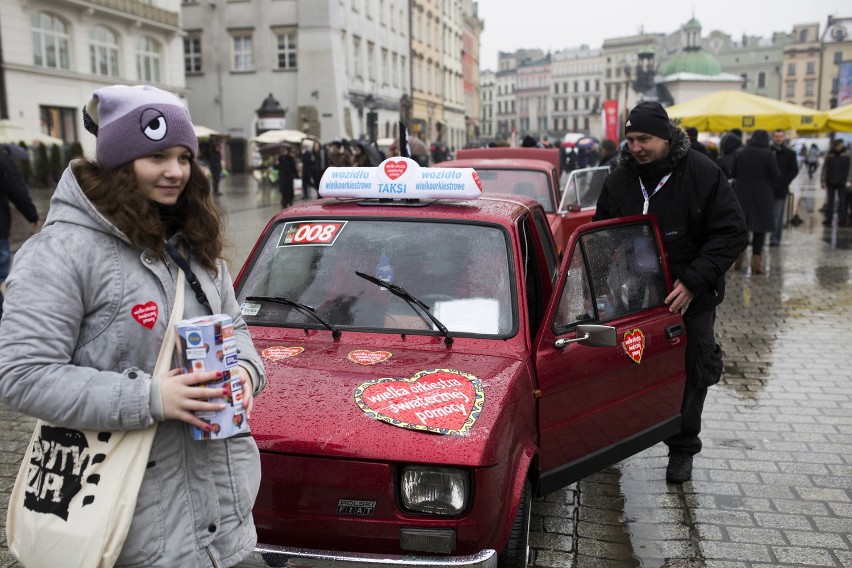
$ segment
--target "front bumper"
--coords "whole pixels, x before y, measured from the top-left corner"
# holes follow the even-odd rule
[[[358,553],[348,553],[266,545],[258,545],[255,549],[255,553],[260,555],[268,567],[329,568],[351,567],[356,568],[419,568],[428,567],[451,568],[497,568],[497,555],[495,550],[491,549],[484,550],[474,555],[464,556],[385,555]]]

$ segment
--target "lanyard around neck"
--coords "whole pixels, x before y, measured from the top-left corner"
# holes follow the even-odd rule
[[[643,182],[640,176],[639,180],[640,186],[644,199],[643,210],[642,214],[648,214],[649,208],[650,198],[654,196],[665,184],[668,180],[672,174],[672,172],[668,172],[660,181],[654,190],[649,196]]]

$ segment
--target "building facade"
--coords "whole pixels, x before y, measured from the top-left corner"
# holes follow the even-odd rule
[[[585,45],[578,48],[561,50],[552,55],[551,74],[550,132],[560,138],[567,132],[580,132],[599,137],[603,134],[601,115],[603,96],[603,77],[604,61],[601,49],[592,49]]]
[[[783,76],[782,99],[788,102],[805,106],[809,108],[819,108],[818,97],[818,76],[821,58],[821,48],[818,23],[796,24],[793,28],[791,41],[785,46],[783,53],[782,76]]]
[[[548,110],[550,94],[550,75],[551,57],[549,53],[544,58],[522,61],[517,68],[517,82],[516,89],[517,107],[518,135],[522,137],[528,135],[540,140],[550,134],[548,130],[549,122]]]
[[[714,55],[721,65],[725,72],[740,76],[742,80],[741,88],[746,92],[779,100],[782,93],[784,48],[792,39],[792,35],[778,31],[768,38],[743,35],[741,42],[732,41],[731,36],[715,30],[702,41],[704,50]]]
[[[409,80],[409,23],[408,0],[183,0],[183,14],[186,37],[184,44],[184,63],[191,111],[196,122],[228,134],[228,158],[235,172],[250,166],[251,138],[264,130],[266,125],[258,122],[257,110],[270,95],[284,110],[284,121],[276,126],[303,131],[322,140],[394,136],[398,122],[407,111]]]
[[[497,129],[496,124],[496,78],[494,71],[488,70],[483,70],[480,74],[480,114],[479,125],[480,131],[478,139],[488,141],[495,139]]]
[[[0,37],[2,41],[4,98],[1,110],[4,118],[61,139],[67,144],[79,141],[87,155],[94,156],[95,140],[83,127],[81,108],[95,89],[112,84],[152,84],[181,96],[186,93],[182,61],[183,41],[179,0],[1,0],[0,5]]]
[[[462,34],[462,66],[465,119],[465,142],[480,139],[482,130],[481,121],[480,66],[480,36],[483,30],[483,22],[478,16],[478,3],[471,0],[464,0],[463,7],[463,14],[464,22]]]
[[[827,24],[821,38],[822,46],[822,54],[820,75],[818,91],[819,105],[820,110],[828,110],[838,106],[838,90],[840,71],[840,65],[845,62],[852,62],[852,17],[838,18],[828,16]]]

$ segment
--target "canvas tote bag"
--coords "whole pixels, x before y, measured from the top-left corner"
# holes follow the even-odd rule
[[[156,424],[144,430],[120,431],[78,430],[56,426],[42,420],[38,420],[11,493],[7,515],[6,533],[9,550],[25,568],[111,568],[116,562],[128,532],[156,430]],[[183,271],[178,271],[175,302],[153,374],[163,376],[170,370],[175,342],[175,324],[183,315],[185,277]]]

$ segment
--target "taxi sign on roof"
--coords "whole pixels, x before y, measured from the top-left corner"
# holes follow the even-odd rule
[[[328,167],[320,181],[319,194],[323,197],[397,199],[475,199],[481,196],[481,182],[474,168],[423,168],[413,159],[402,157],[393,157],[387,159],[376,167]]]

